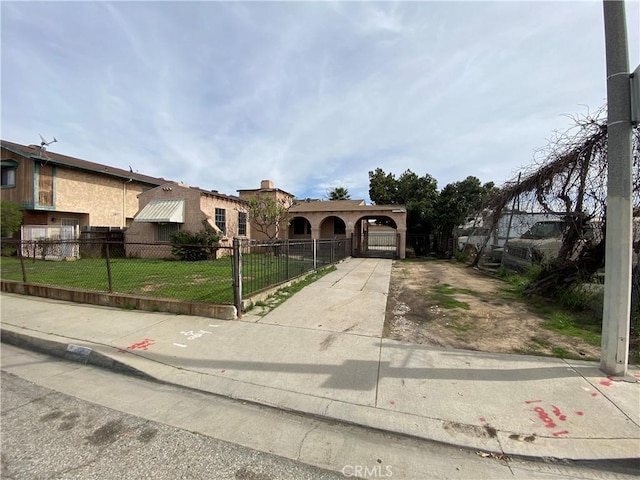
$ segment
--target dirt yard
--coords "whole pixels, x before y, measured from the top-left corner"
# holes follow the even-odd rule
[[[527,306],[506,289],[506,283],[486,275],[463,264],[443,261],[397,261],[393,264],[384,333],[384,337],[420,344],[493,352],[502,352],[557,356],[558,352],[565,352],[566,356],[588,360],[599,360],[600,348],[589,344],[580,339],[565,336],[543,327],[544,319],[531,312]]]

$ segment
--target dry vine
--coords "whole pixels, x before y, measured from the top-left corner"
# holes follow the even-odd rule
[[[521,173],[518,181],[507,182],[502,189],[485,204],[485,211],[490,211],[492,228],[496,228],[500,216],[510,208],[523,212],[539,212],[557,215],[565,218],[570,225],[563,238],[563,244],[556,259],[530,288],[530,293],[545,293],[557,287],[565,287],[591,276],[604,265],[604,252],[607,188],[607,134],[606,111],[602,109],[591,116],[574,117],[575,126],[566,132],[555,136],[546,148],[537,152],[534,158],[534,164]],[[635,216],[640,217],[640,127],[636,126],[633,131],[632,162],[632,199]],[[584,226],[588,221],[593,226],[594,236],[589,241],[584,236]],[[634,246],[637,252],[640,235],[637,227],[634,236]],[[633,280],[638,283],[637,272]],[[477,265],[480,255],[473,262]]]

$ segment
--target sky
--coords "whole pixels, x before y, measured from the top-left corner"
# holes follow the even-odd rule
[[[439,188],[471,176],[500,185],[516,176],[554,136],[572,126],[574,116],[586,116],[606,104],[606,73],[602,1],[553,1],[293,2],[134,1],[130,2],[1,2],[1,139],[24,144],[40,144],[40,137],[59,140],[48,147],[50,151],[195,186],[232,195],[240,189],[258,188],[264,178],[300,198],[326,198],[331,188],[345,187],[353,199],[368,199],[369,172],[378,168],[398,176],[407,170],[436,178]],[[630,70],[639,65],[640,0],[626,0]]]

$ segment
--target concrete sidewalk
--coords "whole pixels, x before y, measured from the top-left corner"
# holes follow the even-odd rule
[[[214,320],[210,318],[114,309],[2,293],[2,340],[83,361],[144,374],[158,380],[221,395],[396,433],[499,454],[581,460],[639,458],[640,450],[640,369],[634,368],[627,379],[611,379],[601,374],[597,363],[518,355],[494,354],[420,346],[381,338],[392,262],[378,259],[349,259],[339,264],[338,269],[303,289],[264,317],[248,314],[240,321]]]

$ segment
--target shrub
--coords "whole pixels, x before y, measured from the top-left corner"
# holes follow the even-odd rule
[[[14,202],[6,201],[1,201],[0,223],[1,237],[8,237],[20,230],[23,218],[23,213],[20,205]]]
[[[178,231],[173,234],[172,239],[172,254],[184,261],[197,261],[215,259],[220,236],[205,219],[202,223],[204,228],[200,232],[194,233],[187,231]]]

